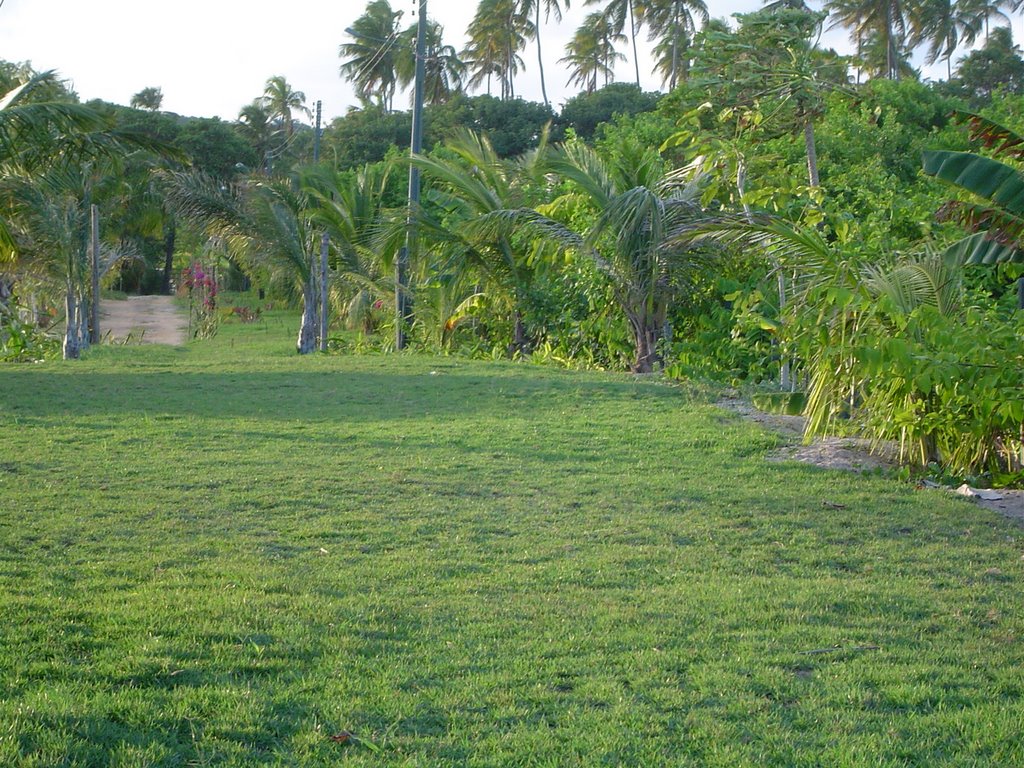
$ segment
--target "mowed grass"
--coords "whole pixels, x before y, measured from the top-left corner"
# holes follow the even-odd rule
[[[779,439],[717,408],[691,390],[656,380],[419,356],[295,356],[291,351],[294,316],[272,314],[263,326],[226,326],[217,339],[183,348],[100,348],[81,362],[0,368],[0,766],[1004,766],[1024,764],[1022,530],[963,501],[891,481],[764,461]]]

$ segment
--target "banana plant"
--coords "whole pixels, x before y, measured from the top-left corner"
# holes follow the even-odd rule
[[[970,152],[936,150],[923,152],[923,168],[926,173],[970,193],[973,199],[948,201],[937,213],[939,220],[955,222],[972,233],[950,246],[944,254],[955,263],[992,265],[1007,262],[1024,263],[1024,173],[1016,166],[998,159]],[[1004,126],[975,114],[962,112],[956,115],[968,124],[971,139],[980,142],[996,156],[1009,161],[1024,161],[1024,138]]]

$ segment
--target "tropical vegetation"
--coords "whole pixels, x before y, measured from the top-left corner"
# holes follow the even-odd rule
[[[980,185],[1014,180],[1024,61],[999,21],[1001,6],[831,4],[820,14],[795,3],[772,4],[724,23],[698,2],[596,2],[561,58],[580,93],[560,110],[515,98],[530,41],[542,55],[545,26],[558,22],[568,4],[496,0],[480,4],[459,47],[436,22],[427,23],[423,152],[409,159],[410,114],[395,103],[415,77],[415,34],[388,0],[373,0],[347,29],[339,48],[340,74],[354,83],[362,104],[314,132],[306,96],[279,74],[231,122],[162,113],[159,87],[145,88],[128,107],[79,103],[66,84],[15,64],[5,65],[3,121],[3,300],[8,356],[27,356],[26,330],[61,325],[69,358],[88,338],[92,271],[107,288],[172,292],[187,268],[217,279],[217,290],[251,288],[302,308],[297,349],[392,348],[398,323],[412,347],[686,377],[808,392],[808,434],[842,431],[900,442],[908,462],[990,482],[1017,483],[1020,469],[1014,389],[1018,211],[1012,193]],[[614,80],[617,63],[634,59],[645,34],[668,92],[654,95]],[[987,341],[937,374],[922,360],[942,358],[942,344],[961,344],[957,330],[991,323]],[[852,60],[818,46],[819,35],[831,24],[847,27],[859,43]],[[394,265],[408,244],[411,312],[396,320]],[[947,65],[948,80],[924,84],[904,66],[913,50]],[[422,176],[422,202],[407,209],[404,180],[410,163]],[[994,83],[984,70],[998,64],[1003,80]],[[977,403],[954,381],[973,382]],[[1000,365],[1008,380],[983,376]],[[974,40],[978,49],[954,60]],[[100,224],[93,244],[92,210]]]
[[[410,153],[416,32],[387,0],[372,0],[339,37],[339,73],[357,88],[359,104],[315,127],[306,95],[284,74],[272,74],[231,121],[165,112],[160,87],[143,88],[128,106],[80,100],[68,82],[23,63],[0,62],[0,402],[6,420],[0,470],[0,763],[7,765],[679,765],[1024,765],[1019,712],[1022,620],[1017,579],[1024,574],[1019,527],[927,485],[1024,487],[1024,59],[1003,19],[1014,8],[988,1],[835,0],[816,12],[796,0],[717,20],[700,0],[597,0],[562,52],[551,52],[551,27],[570,7],[555,0],[482,0],[462,41],[426,18],[422,152]],[[764,460],[783,440],[718,408],[724,395],[803,415],[804,437],[856,437],[901,461],[898,469],[859,477]],[[176,349],[105,344],[94,313],[102,296],[176,292],[194,340]],[[580,92],[562,106],[519,98],[535,51],[548,83],[568,78]],[[666,92],[642,92],[637,51],[647,42]],[[826,28],[848,29],[858,52],[845,58],[819,44]],[[923,81],[913,65],[924,60],[946,70],[945,80]]]

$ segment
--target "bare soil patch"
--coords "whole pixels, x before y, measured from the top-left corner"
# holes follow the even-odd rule
[[[889,444],[872,453],[870,441],[861,438],[835,437],[817,438],[808,444],[801,443],[805,422],[804,417],[773,414],[760,411],[748,402],[737,398],[729,397],[718,400],[718,406],[738,414],[788,438],[787,444],[777,450],[769,457],[770,461],[794,460],[825,468],[862,472],[866,471],[894,469],[899,466],[897,446]],[[1024,490],[999,489],[995,494],[1002,498],[983,498],[959,492],[982,507],[994,511],[1024,524]],[[946,489],[956,494],[955,489]]]
[[[122,343],[127,339],[134,343],[181,345],[185,343],[187,334],[187,318],[171,296],[131,296],[123,300],[100,300],[100,327],[103,338]]]

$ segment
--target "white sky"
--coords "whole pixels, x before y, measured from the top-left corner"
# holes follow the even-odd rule
[[[310,105],[322,99],[325,121],[346,111],[356,101],[349,85],[338,76],[338,46],[349,39],[344,31],[363,13],[367,0],[291,0],[287,4],[256,0],[178,0],[158,3],[148,0],[0,0],[0,58],[15,62],[30,61],[37,70],[54,69],[70,81],[83,100],[95,98],[126,105],[134,94],[146,87],[160,87],[164,95],[163,109],[186,115],[235,119],[241,107],[261,95],[267,78],[282,74],[295,89],[304,92]],[[567,70],[556,61],[565,55],[564,47],[586,14],[596,9],[577,0],[560,24],[550,23],[542,32],[548,95],[556,107],[578,92],[566,86]],[[428,0],[428,15],[444,25],[446,42],[461,49],[478,0]],[[541,102],[536,50],[532,43],[522,55],[526,67],[516,81],[517,96]],[[709,0],[712,16],[724,17],[760,8],[760,0]],[[657,90],[661,83],[652,75],[645,32],[639,37],[641,80],[645,90]],[[404,11],[403,28],[414,22],[415,0],[390,0],[393,8]],[[835,30],[823,42],[844,52],[845,33]],[[635,80],[631,59],[617,68],[617,81]],[[396,106],[407,102],[406,96],[397,96]]]

